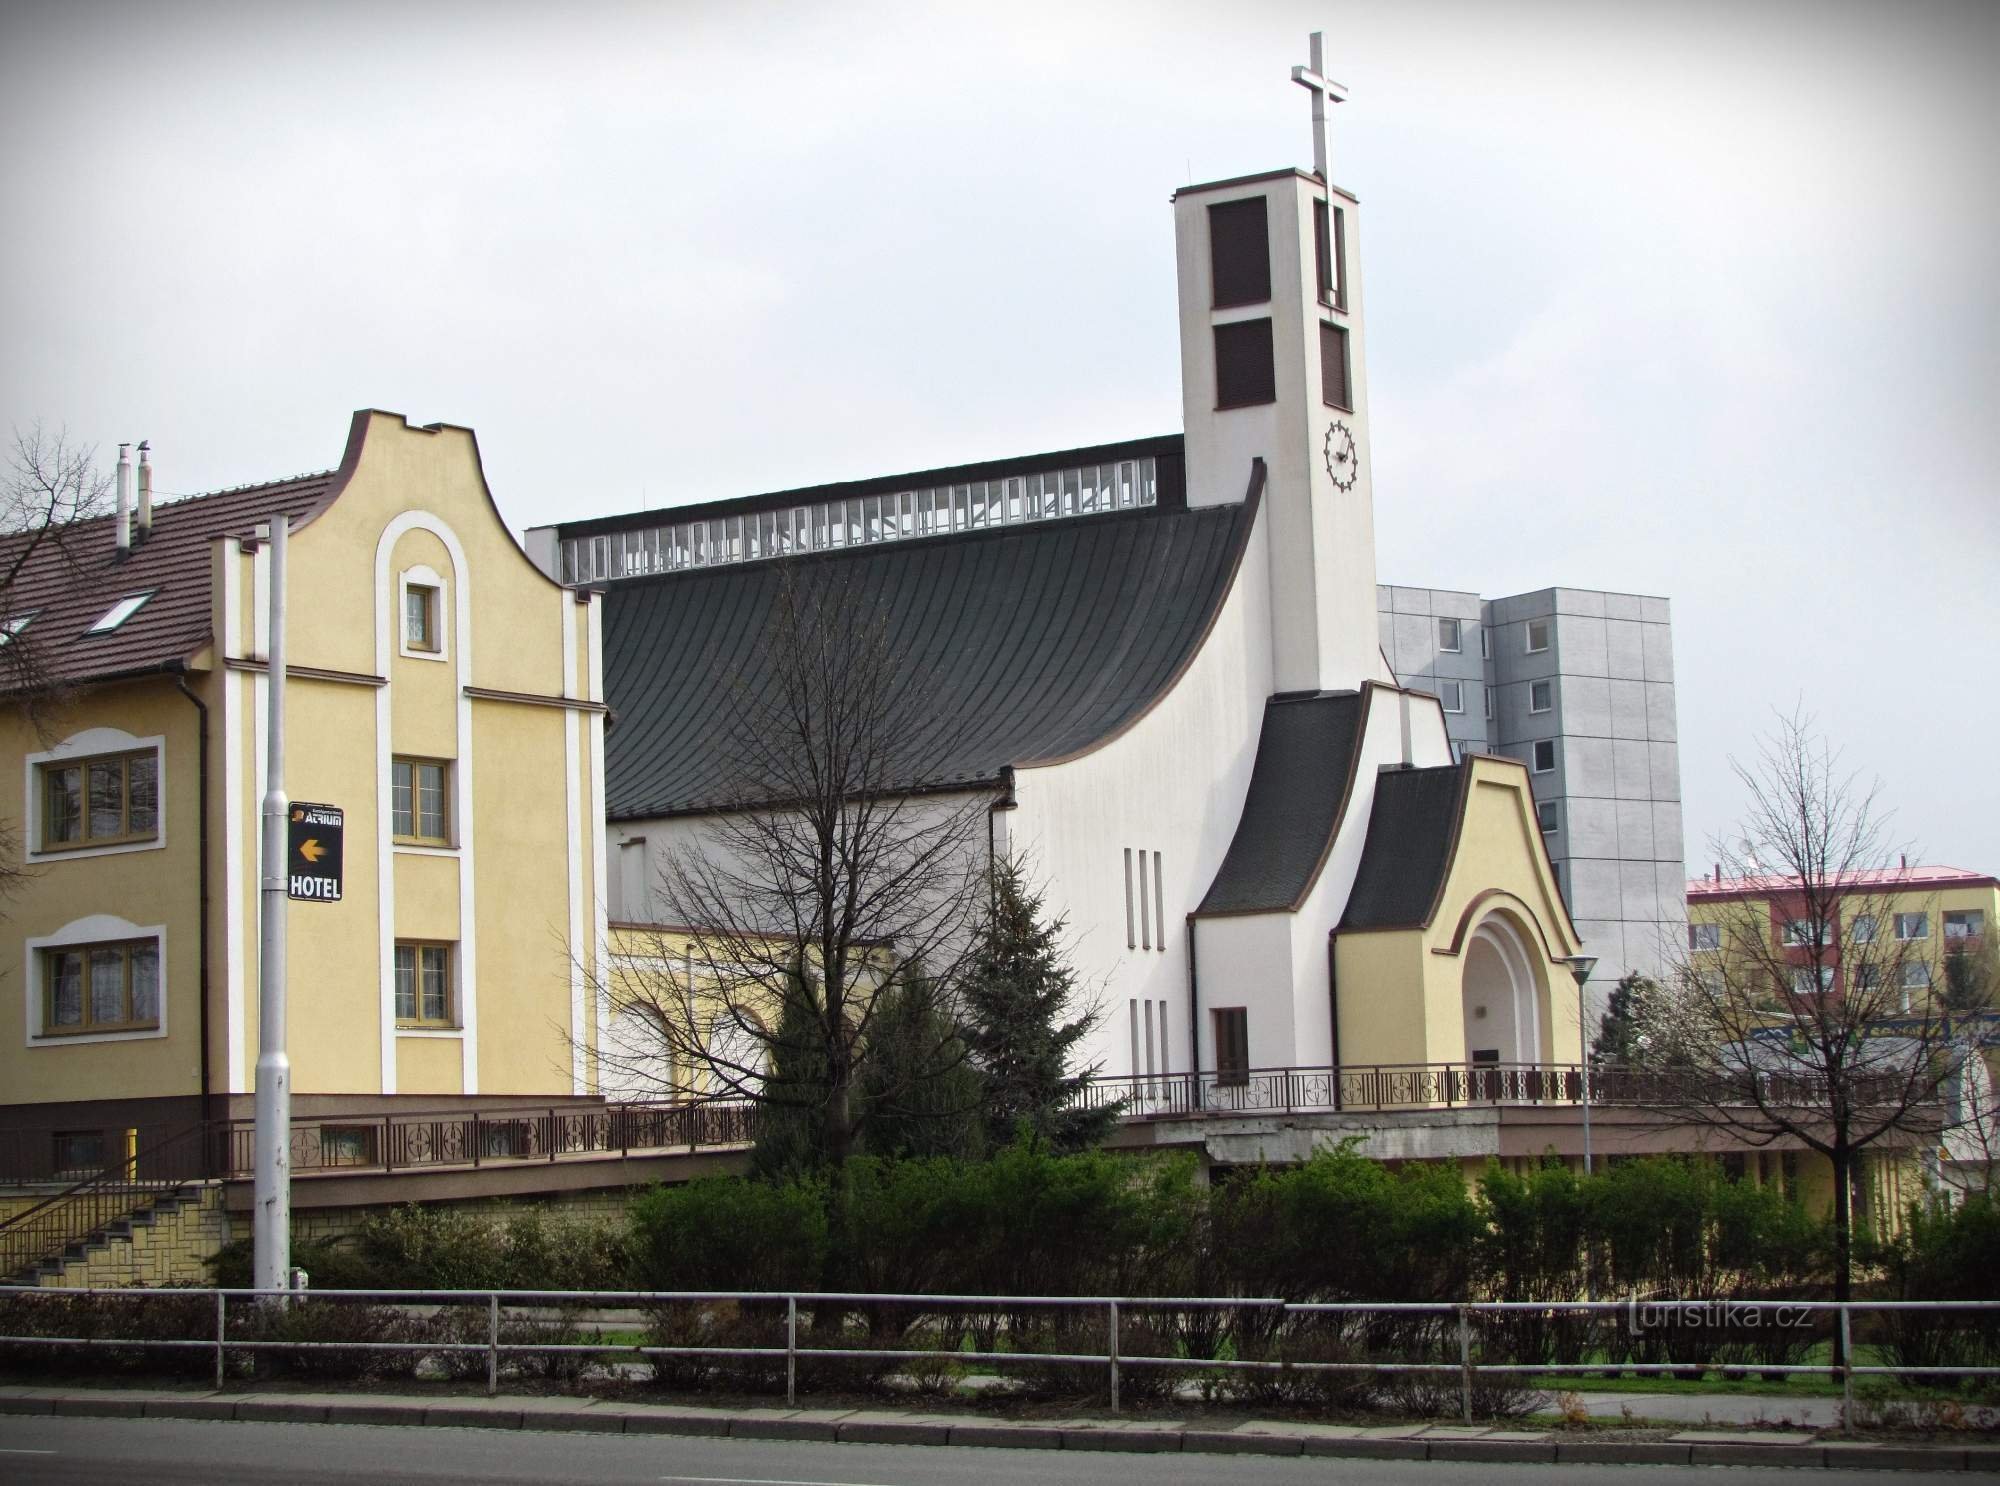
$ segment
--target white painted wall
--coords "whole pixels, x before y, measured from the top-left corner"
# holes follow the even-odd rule
[[[1108,1013],[1086,1056],[1112,1075],[1132,1072],[1126,1004],[1133,999],[1165,1000],[1170,1008],[1172,1067],[1189,1068],[1187,915],[1206,892],[1235,832],[1253,768],[1265,699],[1273,689],[1268,608],[1267,502],[1256,520],[1237,576],[1210,634],[1177,684],[1122,736],[1072,762],[1017,770],[1017,807],[1008,823],[1017,856],[1046,891],[1047,910],[1070,920],[1072,960],[1081,983]],[[1127,848],[1159,852],[1168,936],[1165,949],[1126,948],[1123,852]]]
[[[1370,449],[1356,203],[1336,193],[1346,236],[1347,295],[1345,312],[1319,302],[1312,236],[1312,201],[1323,193],[1314,180],[1289,172],[1260,180],[1183,190],[1175,200],[1188,500],[1194,506],[1235,500],[1231,483],[1254,456],[1267,460],[1273,581],[1271,606],[1276,690],[1352,689],[1366,679],[1389,681],[1378,638]],[[1208,206],[1258,196],[1265,198],[1272,257],[1272,299],[1265,305],[1212,308]],[[1269,316],[1273,323],[1276,403],[1248,408],[1217,409],[1213,326]],[[1320,324],[1324,320],[1347,328],[1354,407],[1342,411],[1324,403],[1320,367]],[[1359,475],[1349,491],[1337,491],[1322,459],[1327,425],[1337,420],[1353,432]]]

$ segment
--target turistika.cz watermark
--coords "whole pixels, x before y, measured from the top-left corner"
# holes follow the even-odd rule
[[[1626,1302],[1628,1332],[1636,1337],[1651,1332],[1682,1330],[1714,1331],[1804,1329],[1814,1325],[1814,1312],[1807,1306],[1780,1303],[1776,1304],[1729,1300],[1674,1302],[1633,1300]]]

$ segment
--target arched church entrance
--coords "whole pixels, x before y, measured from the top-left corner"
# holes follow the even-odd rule
[[[1469,937],[1463,961],[1462,1006],[1471,1098],[1480,1099],[1520,1097],[1510,1091],[1531,1081],[1525,1070],[1543,1062],[1543,1033],[1549,1022],[1547,985],[1521,932],[1507,916],[1495,912],[1482,921]]]

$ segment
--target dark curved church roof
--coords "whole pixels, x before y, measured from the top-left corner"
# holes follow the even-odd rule
[[[1372,813],[1357,875],[1339,931],[1418,927],[1427,924],[1449,868],[1471,766],[1463,761],[1453,765],[1385,771],[1378,776]]]
[[[1365,714],[1362,692],[1275,696],[1266,705],[1252,777],[1237,832],[1196,914],[1206,916],[1286,911],[1296,908],[1314,883],[1342,813]]]
[[[1255,492],[1244,503],[1195,509],[1152,509],[616,582],[605,590],[605,697],[616,719],[606,741],[606,800],[609,817],[628,820],[724,808],[745,802],[733,796],[732,719],[773,682],[763,654],[768,621],[782,563],[840,565],[843,581],[880,597],[893,635],[907,639],[925,702],[943,721],[940,747],[925,750],[921,776],[892,782],[905,789],[997,782],[1006,766],[1059,760],[1107,740],[1147,710],[1191,659],[1227,593],[1256,513]]]

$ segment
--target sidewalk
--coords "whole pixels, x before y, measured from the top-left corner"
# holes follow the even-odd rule
[[[1915,1445],[1822,1441],[1805,1431],[1693,1429],[1649,1441],[1496,1426],[1417,1424],[1372,1427],[1255,1419],[1229,1424],[1095,1418],[1011,1420],[890,1409],[722,1408],[534,1396],[429,1398],[346,1392],[290,1393],[148,1389],[70,1389],[0,1386],[0,1416],[21,1414],[582,1431],[874,1444],[1533,1463],[1776,1465],[1941,1472],[2000,1472],[2000,1445]],[[1646,1395],[1598,1395],[1617,1399],[1643,1417]]]

